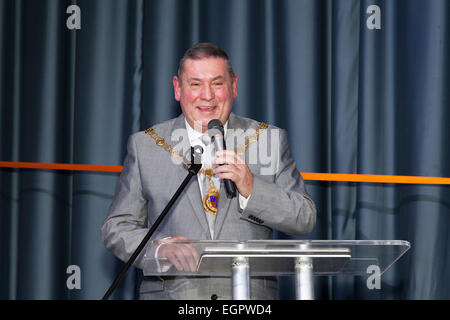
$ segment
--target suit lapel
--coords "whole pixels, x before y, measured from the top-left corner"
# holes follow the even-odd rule
[[[232,201],[230,200],[236,201],[236,198],[230,199],[228,199],[226,193],[224,184],[222,182],[219,194],[219,204],[215,222],[214,233],[215,231],[215,238],[217,239],[219,235],[224,222],[225,218],[228,214],[229,210],[229,207]]]
[[[194,214],[197,218],[203,230],[208,230],[206,234],[209,240],[210,238],[209,227],[206,219],[204,210],[202,204],[201,194],[200,189],[198,184],[198,180],[197,176],[194,176],[186,187],[185,192],[193,208]],[[185,124],[184,116],[180,115],[175,121],[172,130],[169,132],[173,133],[176,129],[177,137],[181,136],[181,140],[174,148],[183,154],[183,151],[190,150],[190,143]],[[187,176],[188,172],[183,164],[178,165],[180,166],[176,166],[176,173],[181,183]]]
[[[220,194],[218,210],[215,223],[215,231],[216,239],[220,234],[220,232],[226,217],[227,216],[232,202],[235,202],[236,206],[240,204],[236,203],[238,200],[239,194],[237,191],[237,196],[232,199],[227,198],[225,186],[222,182],[219,195]],[[230,113],[227,126],[227,134],[225,138],[226,146],[231,145],[230,140],[231,135],[229,129],[234,130],[238,129],[240,125],[239,120],[234,114],[235,113]]]

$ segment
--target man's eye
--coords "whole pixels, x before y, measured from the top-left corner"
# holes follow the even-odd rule
[[[212,84],[215,86],[222,86],[223,84],[223,82],[216,82]]]
[[[197,87],[201,84],[197,83],[191,83],[191,86],[193,87]]]

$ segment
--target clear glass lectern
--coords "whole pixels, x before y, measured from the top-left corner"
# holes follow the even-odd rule
[[[250,300],[250,290],[249,281],[251,276],[262,276],[295,275],[297,299],[314,299],[313,275],[367,275],[368,268],[372,266],[378,267],[381,275],[410,248],[410,242],[401,240],[300,240],[249,240],[245,241],[231,240],[226,241],[218,240],[185,241],[157,240],[150,243],[151,246],[170,246],[174,250],[181,250],[195,253],[196,268],[192,271],[179,271],[166,259],[158,259],[146,256],[143,271],[145,276],[231,276],[233,283],[233,299],[240,300]]]

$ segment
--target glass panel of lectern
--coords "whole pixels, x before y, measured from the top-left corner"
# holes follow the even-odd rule
[[[171,246],[175,250],[182,247],[198,254],[198,262],[195,271],[179,271],[166,259],[145,256],[144,271],[144,276],[230,276],[233,280],[233,299],[250,299],[249,284],[249,278],[253,276],[266,276],[295,275],[297,299],[314,299],[313,275],[367,275],[368,267],[377,266],[382,274],[410,248],[410,243],[402,240],[251,240],[244,241],[232,240],[225,241],[221,240],[182,241],[164,240],[157,240],[148,244],[152,246]]]

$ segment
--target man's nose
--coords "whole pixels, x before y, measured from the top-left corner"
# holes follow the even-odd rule
[[[201,94],[201,98],[208,101],[213,99],[214,97],[214,92],[210,85],[206,85],[202,87]]]

